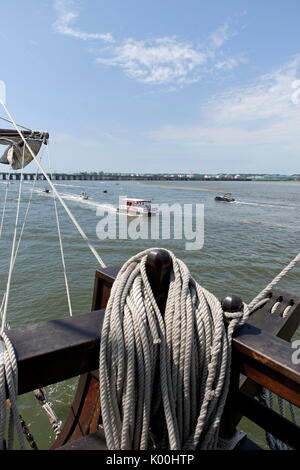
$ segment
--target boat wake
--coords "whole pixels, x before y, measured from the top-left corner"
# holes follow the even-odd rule
[[[108,204],[102,203],[90,199],[83,199],[82,196],[70,193],[65,193],[61,192],[59,193],[62,198],[62,199],[78,203],[84,207],[95,210],[96,209],[100,208],[113,212],[117,211],[117,209],[113,206]],[[48,197],[52,197],[52,192],[48,193],[47,193],[40,189],[35,189],[34,192],[42,196]]]
[[[237,200],[230,203],[232,204],[245,205],[263,207],[270,207],[288,209],[293,209],[297,208],[295,206],[291,206],[285,205],[285,206],[277,204],[265,203],[257,203],[251,202],[237,201]]]
[[[85,187],[80,185],[66,184],[58,183],[54,183],[54,186],[68,187],[79,188],[83,188]]]

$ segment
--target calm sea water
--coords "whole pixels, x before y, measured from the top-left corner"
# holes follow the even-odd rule
[[[199,283],[220,298],[230,292],[238,294],[247,302],[263,289],[286,264],[300,251],[300,184],[295,182],[166,182],[162,183],[58,181],[57,188],[107,265],[120,265],[137,252],[153,246],[165,247],[171,250],[188,265],[193,275]],[[38,182],[33,197],[28,219],[14,270],[8,309],[8,319],[11,327],[68,316],[68,310],[52,196],[41,193],[46,184]],[[119,195],[131,197],[152,199],[154,203],[196,203],[204,205],[204,247],[197,251],[185,251],[185,240],[98,240],[96,233],[96,226],[100,219],[95,210],[109,204],[117,206]],[[94,273],[99,265],[61,207],[59,211],[73,310],[75,315],[90,310],[92,299]],[[15,216],[19,183],[9,184],[8,200],[1,240],[0,288],[2,296],[5,289]],[[40,448],[47,448],[53,440],[48,421],[30,393],[20,398],[21,411]],[[76,379],[46,388],[59,418],[65,419],[76,388]],[[296,267],[278,287],[299,296],[300,267]],[[22,222],[32,183],[24,181],[19,226]],[[251,437],[263,443],[263,435],[256,427],[243,420],[243,427]],[[230,191],[236,199],[235,203],[228,204],[214,202],[214,196]],[[90,197],[88,201],[81,201],[78,196],[82,191],[86,191]],[[0,185],[1,200],[4,200],[6,185],[3,181]]]

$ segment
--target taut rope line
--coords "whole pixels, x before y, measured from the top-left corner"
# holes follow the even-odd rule
[[[0,98],[0,103],[3,107],[21,138],[40,170],[43,174],[52,189],[53,192],[60,202],[64,208],[73,223],[79,232],[82,237],[85,241],[99,263],[103,267],[107,267],[92,244],[83,230],[66,204],[63,200],[45,171],[41,165],[19,129],[12,116],[4,103]]]
[[[3,309],[2,316],[2,321],[1,325],[0,334],[2,334],[6,324],[7,310],[10,290],[12,274],[14,266],[15,260],[15,251],[17,240],[17,231],[19,218],[20,206],[22,189],[22,185],[23,177],[22,179],[23,171],[22,167],[18,193],[17,206],[15,222],[11,252],[9,268],[7,284],[6,289]],[[25,147],[23,147],[23,163],[24,161],[24,155]]]
[[[8,192],[10,183],[10,171],[8,174],[8,179],[6,185],[5,195],[2,212],[0,228],[0,237],[1,239],[3,228],[4,220],[6,208]]]
[[[288,274],[300,261],[300,253],[298,253],[295,257],[264,289],[252,300],[248,306],[251,312],[253,310],[257,307],[258,302],[265,298],[265,297],[273,288],[276,285],[282,280],[284,276]]]
[[[18,376],[17,363],[14,350],[12,345],[4,330],[6,323],[7,309],[11,282],[11,278],[15,260],[15,250],[17,234],[22,186],[22,172],[19,187],[17,206],[10,261],[6,290],[5,295],[0,334],[0,449],[4,449],[4,437],[6,418],[6,383],[8,390],[8,395],[10,403],[10,415],[8,431],[8,449],[12,449],[14,440],[14,426],[16,429],[21,449],[25,449],[25,442],[20,417],[17,406],[18,386]],[[23,151],[23,162],[24,160],[24,146]]]
[[[72,308],[70,293],[68,280],[66,267],[65,260],[63,245],[62,240],[61,230],[60,226],[58,210],[57,206],[56,197],[54,193],[53,195],[53,199],[55,212],[56,222],[58,234],[60,248],[62,264],[65,284],[67,298],[70,317],[71,316],[73,315]],[[50,174],[52,179],[52,168],[50,160],[50,152],[48,147],[47,151],[49,167]]]

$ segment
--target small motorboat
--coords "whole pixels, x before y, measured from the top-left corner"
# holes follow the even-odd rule
[[[231,193],[226,193],[222,196],[217,196],[215,197],[215,201],[232,202],[236,200],[232,197]]]
[[[50,190],[47,188],[46,187],[43,191],[43,192],[48,194],[49,192],[50,194]]]
[[[88,196],[86,192],[82,192],[80,197],[82,198],[80,199],[87,200],[88,200]]]
[[[103,193],[107,193],[107,190],[103,190]]]

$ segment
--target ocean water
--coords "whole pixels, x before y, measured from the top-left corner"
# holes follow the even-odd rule
[[[122,265],[129,257],[147,248],[158,246],[170,249],[187,264],[193,276],[202,285],[220,298],[229,293],[236,293],[246,302],[251,301],[300,250],[300,184],[295,182],[141,182],[61,181],[56,183],[56,187],[102,258],[106,265]],[[48,183],[36,182],[26,225],[13,272],[8,308],[8,319],[10,326],[14,327],[67,316],[68,310],[52,195],[41,192]],[[125,240],[111,239],[101,240],[97,237],[96,228],[101,218],[99,211],[107,209],[113,213],[118,204],[119,196],[152,199],[155,204],[202,204],[204,208],[204,246],[196,251],[186,251],[185,240],[174,239],[166,240]],[[96,260],[63,209],[58,202],[62,235],[72,303],[73,313],[77,314],[89,311],[91,307],[95,269],[99,267]],[[19,182],[15,181],[8,186],[8,195],[1,239],[0,291],[2,296],[5,291],[19,187]],[[48,448],[53,440],[53,435],[47,418],[30,393],[19,398],[21,411],[40,448]],[[60,419],[65,420],[76,388],[77,378],[47,388],[47,392]],[[299,296],[300,266],[298,266],[279,284],[278,288]],[[19,230],[22,224],[33,182],[23,182],[19,222]],[[243,427],[253,439],[263,444],[263,434],[253,425],[244,420]],[[237,201],[230,204],[215,202],[214,196],[230,191]],[[5,196],[6,183],[1,181],[0,192],[2,207]],[[90,197],[86,202],[78,197],[82,191],[86,191]],[[0,222],[2,215],[2,208],[0,208]]]

